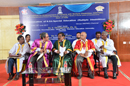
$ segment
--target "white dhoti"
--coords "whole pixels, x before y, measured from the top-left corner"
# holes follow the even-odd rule
[[[108,59],[108,56],[102,55],[100,55],[100,61],[103,67],[107,67],[107,63],[111,61],[111,60]],[[119,68],[121,65],[120,59],[119,59],[118,55],[115,55],[117,59],[117,64]]]
[[[23,57],[19,58],[16,59],[16,64],[13,65],[16,67],[17,67],[17,72],[21,72],[23,63],[23,61],[26,59]],[[6,61],[5,68],[7,73],[9,73],[8,70],[8,65],[9,57]]]

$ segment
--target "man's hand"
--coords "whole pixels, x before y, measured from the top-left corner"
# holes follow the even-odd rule
[[[117,52],[115,51],[112,52],[115,54],[117,54]]]
[[[105,51],[101,50],[101,54],[104,54],[104,52]]]
[[[19,54],[18,57],[21,57],[23,55]]]
[[[47,50],[44,50],[44,54],[48,53],[47,52]]]
[[[104,45],[103,45],[99,47],[102,48],[100,49],[104,48]]]
[[[58,49],[56,53],[59,54],[60,52],[59,53]]]
[[[84,57],[84,54],[80,53],[80,56],[83,57]]]
[[[67,51],[65,51],[64,54],[65,56],[67,53]]]
[[[43,53],[44,49],[42,49],[41,48],[40,53]]]
[[[88,56],[88,51],[86,51],[84,55],[84,56]]]

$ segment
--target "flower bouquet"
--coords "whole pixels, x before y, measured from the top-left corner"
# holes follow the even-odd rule
[[[16,25],[16,27],[15,31],[17,31],[16,35],[17,34],[18,34],[22,35],[25,31],[26,26],[23,25],[23,24],[20,24]]]
[[[108,32],[109,34],[109,36],[111,32],[114,27],[114,21],[110,20],[107,20],[107,21],[103,23],[104,30]]]

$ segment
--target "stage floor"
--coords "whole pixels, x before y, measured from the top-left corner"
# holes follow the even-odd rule
[[[119,77],[118,75],[117,79],[113,80],[115,79],[112,79],[112,72],[108,72],[109,78],[110,79],[105,79],[103,76],[104,74],[103,71],[99,77],[95,72],[95,76],[94,79],[90,79],[89,77],[85,76],[81,79],[79,80],[75,77],[70,78],[72,79],[72,86],[130,86],[130,62],[122,62],[122,65],[119,69]],[[22,86],[22,78],[20,74],[20,79],[16,81],[12,80],[10,81],[6,80],[8,79],[8,74],[6,72],[5,68],[5,64],[0,64],[0,86]],[[57,84],[37,84],[33,86],[65,86],[65,85],[61,83],[61,84],[59,83]],[[109,67],[111,68],[111,64]],[[28,86],[30,85],[25,85]]]

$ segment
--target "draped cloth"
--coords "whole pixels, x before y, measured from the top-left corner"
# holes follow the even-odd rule
[[[95,3],[90,3],[88,4],[84,4],[72,5],[68,5],[64,4],[63,6],[64,6],[69,10],[73,12],[82,12],[86,10],[93,4]],[[29,6],[27,7],[34,13],[39,15],[48,13],[49,12],[55,7],[57,6],[55,5],[52,6],[41,7],[37,7]]]

